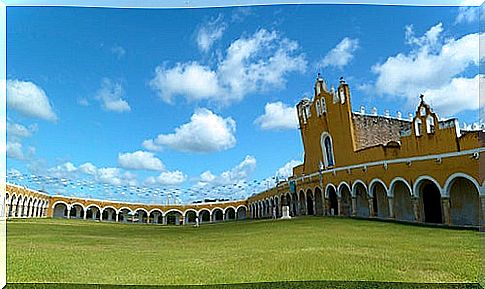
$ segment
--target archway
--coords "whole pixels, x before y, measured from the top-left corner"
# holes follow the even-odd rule
[[[247,219],[246,218],[247,211],[246,207],[242,206],[241,206],[237,208],[237,214],[236,212],[237,220]]]
[[[202,223],[210,222],[211,220],[210,215],[210,211],[206,209],[202,209],[204,210],[199,211],[199,219],[201,220],[198,220]]]
[[[95,205],[91,205],[86,208],[86,219],[99,220],[100,220],[100,208]]]
[[[279,198],[280,197],[275,197],[274,201],[275,207],[275,217],[278,218],[280,217],[281,213],[281,207],[280,209],[281,202]]]
[[[311,190],[307,190],[306,198],[306,202],[307,214],[310,215],[315,215],[314,205],[313,198],[313,194]]]
[[[230,207],[228,207],[227,209],[226,207],[225,214],[225,218],[226,222],[228,220],[235,220],[236,218],[236,212],[234,208]]]
[[[443,223],[441,204],[441,196],[439,187],[433,182],[429,180],[423,180],[419,186],[419,192],[421,208],[421,212],[424,217],[424,222],[431,223]]]
[[[477,226],[480,224],[480,220],[479,216],[480,210],[479,206],[480,202],[479,197],[479,190],[471,180],[463,177],[457,177],[452,179],[448,188],[448,192],[450,199],[450,207],[451,223],[455,225],[468,225]]]
[[[339,214],[338,205],[338,198],[334,187],[332,186],[330,186],[327,188],[328,196],[327,195],[328,200],[327,207],[329,215],[337,215]]]
[[[23,196],[21,195],[19,195],[17,199],[16,209],[15,216],[17,217],[21,217],[23,212]]]
[[[134,215],[134,222],[141,223],[148,223],[148,212],[144,209],[138,208],[140,209],[136,209]]]
[[[13,195],[10,200],[10,205],[8,215],[10,217],[15,217],[16,215],[17,198],[17,196],[15,195]]]
[[[123,209],[119,210],[118,217],[118,221],[124,223],[131,222],[133,217],[133,214],[131,210],[127,208],[121,208]]]
[[[370,188],[373,198],[373,215],[382,218],[389,218],[389,203],[387,195],[387,190],[385,186],[380,182],[375,182]]]
[[[114,208],[110,207],[106,207],[103,209],[102,216],[102,220],[109,221],[115,221],[116,219],[116,210]]]
[[[185,212],[185,224],[192,224],[196,223],[196,220],[197,214],[195,210],[190,209]]]
[[[351,216],[352,212],[352,198],[351,194],[350,189],[347,184],[344,183],[339,186],[339,190],[341,198],[340,207],[340,215],[347,216]]]
[[[66,204],[64,203],[57,203],[54,205],[53,212],[53,217],[56,218],[66,218],[67,216],[68,208]]]
[[[324,215],[324,206],[323,201],[322,192],[319,187],[315,188],[315,215],[322,216]]]
[[[79,204],[75,204],[71,206],[70,214],[70,218],[75,218],[80,219],[84,218],[84,208]]]
[[[163,214],[161,210],[157,209],[154,209],[150,211],[149,215],[149,219],[152,224],[163,224]]]
[[[212,213],[213,220],[211,221],[216,222],[223,221],[224,216],[223,213],[222,209],[218,208],[217,208],[213,210]]]
[[[370,213],[369,210],[368,195],[367,191],[365,187],[361,182],[355,184],[354,191],[356,198],[356,215],[362,217],[369,217]]]
[[[167,225],[181,225],[182,221],[183,223],[182,217],[182,213],[178,211],[170,211],[164,216],[166,217]]]
[[[390,189],[393,196],[393,210],[395,219],[409,221],[414,221],[415,219],[413,208],[412,197],[411,199],[412,193],[409,186],[405,182],[401,180],[397,180],[392,184]]]
[[[299,214],[299,205],[298,196],[296,192],[291,194],[291,206],[292,216],[298,216]]]

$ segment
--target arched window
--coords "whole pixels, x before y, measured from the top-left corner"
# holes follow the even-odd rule
[[[321,138],[321,142],[322,152],[324,160],[324,164],[326,168],[331,167],[333,167],[335,164],[334,160],[333,145],[331,137],[328,133],[324,132]]]
[[[414,124],[415,126],[415,132],[416,136],[421,136],[422,132],[421,127],[422,127],[422,123],[421,119],[417,118],[416,119]]]
[[[320,102],[317,98],[316,103],[316,108],[317,116],[320,116],[321,114],[320,106]]]
[[[326,112],[326,106],[325,99],[323,96],[321,99],[321,114],[324,115],[322,114]]]
[[[435,127],[434,118],[430,115],[429,115],[426,120],[427,129],[427,133],[430,134],[434,133],[435,131]]]

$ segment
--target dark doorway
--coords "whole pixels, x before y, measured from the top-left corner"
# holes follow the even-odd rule
[[[430,183],[425,183],[422,187],[421,191],[424,211],[424,221],[428,223],[442,223],[441,200],[441,196],[438,188],[434,184]]]
[[[330,188],[328,198],[329,196],[329,214],[332,215],[338,215],[338,201],[336,193],[334,189],[332,188]]]

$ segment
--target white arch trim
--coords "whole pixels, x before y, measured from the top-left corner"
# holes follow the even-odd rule
[[[195,213],[197,217],[198,215],[198,211],[192,208],[189,208],[185,210],[183,214],[185,217],[187,213],[191,211]]]
[[[220,210],[221,210],[224,215],[224,209],[223,209],[219,207],[216,207],[211,210],[211,214],[212,216],[214,212],[219,209]]]
[[[478,182],[472,177],[466,174],[462,173],[455,173],[451,175],[450,175],[446,181],[443,190],[442,196],[447,197],[449,197],[450,190],[453,183],[455,179],[459,178],[463,178],[468,180],[472,182],[479,193],[481,195],[482,195],[481,188]]]
[[[346,186],[351,196],[352,194],[351,186],[347,183],[348,182],[343,181],[338,185],[337,190],[338,194],[341,198],[342,193],[341,193],[344,186]]]
[[[70,209],[70,205],[67,203],[63,201],[59,200],[52,204],[52,209],[55,209],[55,206],[59,204],[64,204],[68,210]]]
[[[419,197],[419,189],[423,182],[427,180],[430,181],[435,184],[438,188],[440,192],[440,194],[443,198],[443,190],[441,186],[438,181],[437,181],[432,177],[427,175],[423,175],[423,176],[418,177],[415,182],[413,188],[413,194],[415,197]]]
[[[159,212],[163,217],[163,211],[161,209],[155,208],[153,209],[152,209],[148,212],[150,216],[153,212]]]
[[[103,207],[101,211],[102,212],[103,212],[107,209],[113,209],[115,212],[116,214],[118,212],[116,208],[112,206],[108,206],[110,205]]]
[[[70,205],[71,208],[75,206],[76,205],[77,205],[81,206],[84,212],[86,211],[86,209],[84,205],[80,203],[77,202]]]
[[[144,211],[147,215],[148,218],[149,212],[149,211],[144,208],[140,207],[139,207],[134,210],[132,211],[135,213],[140,210]]]
[[[389,195],[389,190],[385,182],[378,178],[374,178],[369,184],[368,189],[369,187],[368,192],[369,197],[373,198],[372,192],[374,187],[379,183],[383,186],[386,192],[386,195]]]
[[[183,216],[184,214],[181,210],[173,208],[168,210],[164,213],[163,217],[164,216],[165,216],[171,212],[175,212],[179,213]]]
[[[239,205],[236,209],[236,213],[240,208],[243,208],[247,211],[248,210],[247,206],[243,205]]]
[[[118,209],[117,213],[119,214],[123,211],[121,210],[126,210],[124,209],[128,210],[132,215],[134,213],[132,209],[128,207],[120,207],[122,208]]]
[[[338,197],[339,195],[337,194],[339,194],[337,190],[337,189],[334,184],[330,183],[328,183],[325,188],[325,190],[324,194],[326,199],[330,198],[329,197],[329,188],[331,188],[332,187],[335,191]]]
[[[396,183],[400,182],[404,183],[407,188],[408,188],[410,196],[413,196],[413,190],[411,186],[408,182],[408,181],[401,177],[396,177],[391,181],[388,192],[388,197],[394,197],[394,188],[396,184]]]
[[[209,213],[210,216],[212,214],[211,210],[210,210],[207,208],[202,208],[198,210],[198,214],[199,216],[201,212],[206,211]]]
[[[226,214],[226,211],[229,209],[233,209],[236,213],[236,208],[232,206],[227,206],[229,207],[225,207],[223,210],[223,213]]]
[[[366,185],[362,180],[358,179],[356,180],[352,183],[352,188],[351,193],[352,197],[356,197],[356,188],[358,184],[364,185],[363,186],[367,193],[367,195],[369,195],[368,190]]]
[[[98,205],[93,203],[86,206],[86,211],[91,207],[96,207],[99,211],[100,213],[101,211],[101,207]]]

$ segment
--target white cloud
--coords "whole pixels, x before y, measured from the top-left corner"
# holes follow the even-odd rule
[[[11,137],[20,138],[31,137],[33,133],[35,133],[38,129],[38,128],[37,124],[34,124],[27,127],[21,124],[13,122],[7,120],[7,124],[6,126],[7,130],[7,134]]]
[[[303,54],[296,54],[298,43],[283,37],[274,31],[270,32],[263,28],[248,37],[242,37],[232,42],[214,68],[199,63],[195,61],[184,63],[178,63],[173,67],[169,68],[162,66],[158,66],[155,71],[155,76],[150,82],[150,87],[156,91],[165,102],[172,103],[175,96],[180,95],[184,96],[188,101],[211,100],[222,104],[226,104],[243,99],[247,94],[272,88],[279,88],[284,86],[286,82],[285,77],[290,72],[303,72],[307,63]]]
[[[483,4],[483,0],[464,0],[459,4],[463,6],[458,8],[458,14],[456,18],[455,19],[455,24],[462,23],[470,23],[474,22],[479,19],[479,14],[483,13],[484,12],[479,10],[484,8],[485,6],[481,5]],[[480,6],[482,7],[477,7]]]
[[[472,98],[467,97],[457,104],[451,110],[449,98],[459,96],[462,92],[457,95],[451,95],[444,97],[436,97],[437,93],[444,92],[445,88],[457,88],[472,80],[465,81],[460,75],[469,67],[479,65],[479,39],[484,35],[469,34],[457,39],[451,39],[443,40],[441,36],[443,30],[441,22],[430,29],[421,37],[415,37],[412,26],[406,27],[406,42],[414,47],[408,54],[402,53],[390,57],[383,63],[374,65],[371,70],[378,75],[375,84],[375,92],[379,95],[386,95],[396,97],[404,97],[409,105],[416,105],[420,93],[431,93],[436,96],[430,96],[433,100],[435,106],[443,108],[449,112],[457,113],[474,106]]]
[[[127,169],[142,170],[149,170],[160,171],[164,170],[164,166],[161,160],[155,156],[152,152],[140,151],[136,151],[132,153],[119,153],[118,158],[119,165],[123,168]]]
[[[450,83],[436,89],[429,89],[424,91],[425,100],[431,104],[434,109],[438,111],[444,116],[451,116],[461,111],[468,110],[475,110],[479,108],[479,80],[480,76],[478,74],[473,78],[463,78],[461,77],[453,78]]]
[[[21,143],[19,142],[11,141],[7,141],[6,146],[6,154],[8,158],[16,159],[20,160],[24,160],[25,158],[23,151],[23,147]]]
[[[255,171],[256,167],[256,160],[254,156],[247,155],[243,161],[236,166],[229,170],[223,172],[219,175],[213,175],[210,171],[206,171],[201,174],[198,182],[197,187],[201,187],[209,185],[218,186],[236,184],[241,182],[247,180],[250,175]]]
[[[280,102],[268,103],[265,106],[265,113],[257,118],[254,123],[258,125],[263,129],[266,130],[276,129],[274,130],[290,129],[294,129],[298,127],[298,119],[296,109],[293,107],[286,106],[286,105],[279,101]]]
[[[54,177],[62,178],[73,177],[75,174],[77,170],[76,166],[71,162],[66,162],[50,168],[47,171],[49,175],[49,176]]]
[[[79,166],[79,168],[78,168],[81,173],[89,175],[96,175],[97,172],[97,168],[92,163],[88,162]]]
[[[149,185],[168,185],[170,186],[175,185],[179,185],[186,181],[187,177],[187,176],[182,173],[181,171],[177,170],[172,172],[168,171],[162,172],[159,176],[155,177],[151,176],[146,179],[145,183]]]
[[[126,50],[122,47],[118,45],[116,45],[111,48],[111,52],[117,56],[119,60],[120,59],[126,54]]]
[[[191,62],[187,63],[178,63],[172,68],[165,68],[159,65],[156,69],[156,77],[150,81],[150,86],[159,93],[160,97],[167,103],[173,103],[173,97],[176,95],[186,95],[189,101],[201,100],[206,99],[210,99],[219,94],[221,89],[219,85],[216,73],[209,68],[201,65],[196,62]]]
[[[122,185],[128,185],[133,186],[137,185],[136,175],[129,172],[124,172],[118,168],[108,167],[104,168],[99,168],[96,175],[95,179],[100,182],[117,186]]]
[[[122,99],[124,92],[122,87],[120,83],[113,83],[110,79],[104,78],[101,84],[101,88],[97,92],[95,98],[100,102],[102,106],[105,110],[112,111],[120,113],[132,110],[127,101]]]
[[[211,48],[213,44],[221,38],[227,26],[223,19],[221,14],[218,17],[208,22],[203,24],[198,30],[196,39],[198,46],[201,51],[206,52]]]
[[[346,37],[331,50],[327,54],[324,58],[320,60],[318,66],[323,68],[328,67],[336,67],[341,69],[349,63],[354,57],[353,53],[359,48],[359,43],[358,39],[353,39]]]
[[[50,102],[44,90],[32,82],[16,80],[7,80],[7,106],[26,116],[31,117],[38,118],[50,121],[57,121],[57,116],[54,112]]]
[[[90,105],[89,101],[85,98],[79,98],[77,101],[78,104],[82,106],[88,106]]]
[[[176,131],[171,134],[160,134],[153,140],[148,140],[144,142],[145,148],[161,146],[167,146],[175,150],[186,152],[211,152],[225,150],[234,147],[236,143],[236,139],[234,135],[236,128],[236,123],[231,117],[224,118],[215,114],[211,111],[207,109],[202,108],[196,110],[192,116],[190,122],[182,125],[174,130]]]
[[[300,165],[303,162],[295,160],[292,160],[288,162],[282,167],[277,170],[276,175],[279,178],[285,178],[285,179],[293,175],[293,167]]]

